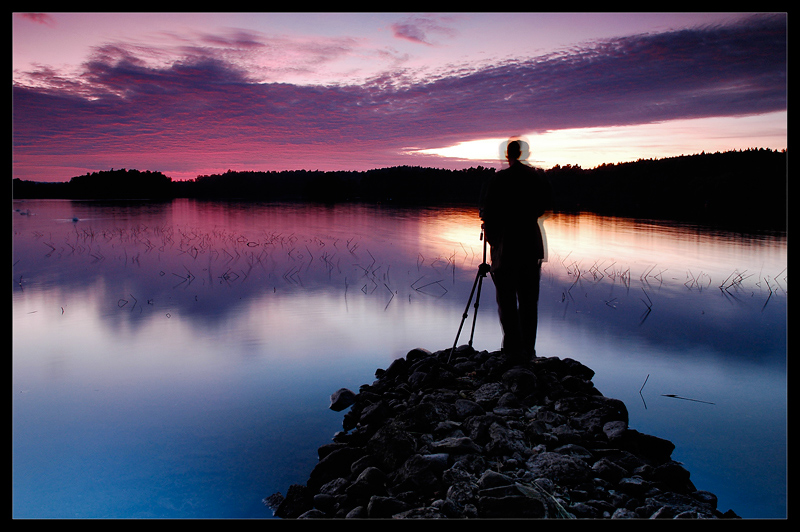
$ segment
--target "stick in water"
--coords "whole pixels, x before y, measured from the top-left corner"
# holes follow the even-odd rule
[[[699,402],[707,404],[711,404],[713,405],[716,403],[694,399],[682,397],[678,396],[674,394],[662,394],[662,396],[681,399],[690,401]]]

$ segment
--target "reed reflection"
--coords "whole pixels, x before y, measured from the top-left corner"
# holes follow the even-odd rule
[[[132,318],[148,315],[173,316],[184,314],[208,323],[221,320],[247,302],[303,293],[334,294],[351,305],[360,298],[371,300],[381,311],[412,302],[434,301],[463,289],[458,281],[464,268],[470,268],[477,258],[457,237],[464,235],[454,230],[468,214],[460,210],[421,212],[408,217],[401,212],[381,213],[364,205],[336,208],[308,205],[207,204],[177,200],[158,209],[142,208],[137,217],[133,211],[99,204],[94,212],[80,212],[78,223],[53,222],[72,215],[68,202],[37,202],[38,215],[15,220],[15,289],[21,292],[59,287],[66,301],[84,289],[101,302],[102,315],[122,315]]]
[[[654,346],[674,346],[682,351],[702,348],[712,355],[721,357],[740,356],[766,362],[765,357],[780,364],[786,345],[787,261],[785,236],[757,236],[710,231],[668,223],[599,216],[585,213],[580,215],[557,214],[547,220],[549,259],[543,270],[542,284],[544,312],[553,319],[566,323],[580,323],[597,330],[597,334],[636,335]]]
[[[33,214],[14,217],[14,301],[33,291],[47,291],[57,312],[79,299],[96,301],[96,310],[106,321],[140,327],[146,317],[160,320],[187,317],[201,329],[221,330],[253,305],[276,306],[287,297],[322,298],[342,305],[329,307],[330,312],[386,314],[387,319],[411,321],[425,309],[449,325],[446,345],[450,345],[481,258],[480,224],[474,208],[408,212],[381,207],[345,206],[222,204],[176,201],[156,207],[120,207],[62,202],[28,202]],[[598,216],[556,214],[547,220],[549,259],[542,266],[537,320],[578,321],[598,330],[641,335],[655,343],[698,342],[762,348],[780,343],[787,287],[785,238],[750,238],[701,233],[695,230]],[[476,331],[484,348],[497,349],[494,328],[483,326]],[[484,298],[493,298],[493,286],[484,287]]]

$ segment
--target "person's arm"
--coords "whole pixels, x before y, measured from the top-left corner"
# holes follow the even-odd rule
[[[546,212],[552,210],[553,206],[552,188],[546,176],[543,172],[537,172],[537,178],[539,182],[539,185],[537,193],[539,197],[537,202],[539,206],[538,212],[536,213],[537,218],[542,216]]]
[[[484,185],[481,196],[481,202],[479,212],[480,217],[483,223],[484,237],[490,244],[495,242],[497,217],[497,208],[496,187],[494,187],[494,177],[491,177]]]

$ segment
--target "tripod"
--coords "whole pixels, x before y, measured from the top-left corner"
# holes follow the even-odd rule
[[[477,288],[477,297],[475,298],[473,319],[471,333],[468,346],[472,347],[478,310],[480,301],[480,297],[483,279],[490,270],[490,266],[487,262],[487,243],[484,237],[483,225],[482,224],[480,237],[483,242],[483,262],[479,265],[475,280],[472,287],[471,292],[464,311],[452,349],[448,358],[448,364],[456,348],[463,327],[468,315],[469,308],[473,298],[476,294]]]

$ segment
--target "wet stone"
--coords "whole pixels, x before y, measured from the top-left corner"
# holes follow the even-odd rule
[[[433,352],[418,347],[375,373],[376,381],[361,386],[357,394],[343,387],[331,395],[330,410],[344,412],[341,431],[318,450],[319,463],[310,471],[306,484],[292,484],[285,495],[277,493],[263,499],[277,517],[288,519],[346,518],[351,519],[494,519],[507,518],[560,519],[725,519],[738,517],[733,510],[718,511],[716,496],[693,485],[689,471],[671,458],[675,445],[666,439],[641,433],[629,427],[627,409],[621,401],[601,395],[591,382],[595,372],[572,358],[538,357],[523,363],[508,360],[502,352],[475,351],[470,345]]]

